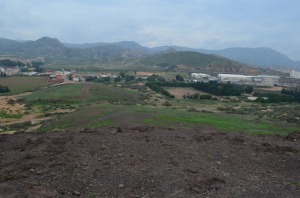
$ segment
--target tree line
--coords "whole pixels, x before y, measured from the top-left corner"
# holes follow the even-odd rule
[[[292,87],[290,88],[286,88],[282,89],[282,92],[280,93],[291,96],[293,97],[295,101],[300,102],[300,87]]]
[[[158,93],[160,93],[166,96],[166,97],[173,98],[174,98],[174,95],[171,94],[166,90],[160,86],[159,87],[158,83],[154,82],[146,82],[148,83],[144,84],[152,90]]]
[[[186,83],[182,82],[179,82],[173,81],[175,82],[155,82],[157,86],[172,87],[192,87],[197,90],[209,93],[213,95],[222,96],[239,96],[243,93],[252,93],[253,91],[253,87],[249,85],[239,85],[227,83],[220,83],[211,81],[209,82]]]
[[[0,60],[0,66],[7,67],[13,67],[18,66],[23,67],[21,66],[26,66],[26,64],[22,62],[18,61],[13,61],[9,59],[2,59],[4,60]]]

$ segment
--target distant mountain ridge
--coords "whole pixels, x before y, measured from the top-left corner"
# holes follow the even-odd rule
[[[57,39],[47,37],[43,37],[35,41],[26,41],[22,42],[6,39],[0,39],[0,55],[14,55],[22,57],[37,57],[39,56],[44,57],[47,59],[84,59],[111,59],[139,57],[143,55],[143,53],[137,50],[133,50],[125,48],[115,45],[103,45],[99,46],[97,45],[87,48],[71,48],[66,46]]]
[[[233,48],[229,48],[218,50],[209,50],[192,48],[175,46],[161,46],[149,48],[142,46],[136,42],[130,41],[124,41],[126,42],[108,43],[99,43],[77,44],[64,44],[69,47],[86,48],[93,46],[116,45],[125,48],[138,50],[144,52],[142,53],[147,53],[151,54],[164,52],[169,50],[198,52],[208,54],[212,54],[219,55],[232,60],[245,64],[252,66],[275,69],[274,68],[300,68],[300,61],[294,61],[287,56],[275,50],[266,47],[248,48],[237,47]]]
[[[13,55],[25,57],[45,57],[45,60],[57,59],[84,60],[92,59],[99,60],[109,60],[132,59],[142,59],[151,55],[168,52],[181,51],[200,52],[198,53],[218,55],[237,62],[251,66],[274,69],[277,68],[295,68],[300,69],[300,61],[293,61],[285,55],[270,48],[230,48],[219,50],[211,50],[199,49],[175,46],[162,46],[149,48],[132,41],[126,41],[111,43],[100,42],[94,43],[75,44],[65,43],[61,43],[58,39],[47,37],[43,37],[35,41],[17,41],[8,39],[0,38],[0,55]]]

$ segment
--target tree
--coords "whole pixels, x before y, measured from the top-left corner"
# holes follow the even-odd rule
[[[184,78],[182,76],[178,75],[176,75],[176,80],[179,81],[184,81]]]
[[[44,69],[40,67],[45,64],[43,63],[45,62],[40,62],[32,61],[31,63],[33,68],[35,68],[35,71],[38,72],[42,72],[43,70]]]
[[[126,75],[125,78],[125,82],[129,82],[135,80],[135,76],[130,75]]]
[[[114,79],[114,82],[120,82],[122,80],[120,79],[122,78],[118,77]]]
[[[71,74],[69,74],[68,77],[69,80],[73,80],[73,75]]]
[[[44,64],[44,62],[34,61],[31,62],[33,68],[34,67],[45,65]]]
[[[123,71],[122,70],[119,74],[120,77],[123,78],[125,77],[125,72]]]
[[[246,93],[251,94],[253,91],[253,87],[251,86],[246,86],[245,91]]]
[[[0,75],[2,77],[7,77],[6,73],[5,72],[1,72]]]

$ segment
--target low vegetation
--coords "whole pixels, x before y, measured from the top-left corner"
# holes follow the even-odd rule
[[[253,92],[253,87],[228,84],[208,83],[187,83],[175,81],[167,81],[159,75],[155,75],[151,76],[149,81],[144,84],[133,81],[124,82],[126,75],[131,76],[131,74],[125,74],[118,83],[114,82],[110,79],[109,83],[80,83],[57,86],[44,89],[37,90],[28,95],[25,95],[18,99],[8,100],[8,105],[14,105],[17,103],[25,104],[25,115],[35,114],[37,119],[51,119],[42,121],[42,126],[38,131],[59,130],[72,128],[79,129],[97,127],[128,126],[133,124],[144,125],[172,127],[184,126],[211,127],[230,132],[243,132],[257,134],[278,134],[283,135],[296,130],[300,121],[299,109],[299,105],[291,101],[286,101],[279,106],[275,103],[261,102],[251,102],[242,94]],[[189,95],[187,91],[180,98],[176,98],[166,90],[168,87],[192,90],[196,90]],[[12,114],[6,111],[1,114],[3,118],[5,117],[18,120],[23,114]],[[218,89],[221,95],[210,93],[213,88]],[[288,95],[280,95],[280,93],[275,93],[281,97],[291,97]],[[2,129],[12,129],[12,127],[0,127]],[[265,94],[271,93],[261,93],[260,98]],[[32,82],[31,89],[35,87]],[[156,92],[151,92],[147,87]]]

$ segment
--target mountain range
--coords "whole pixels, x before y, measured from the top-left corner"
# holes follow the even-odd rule
[[[159,53],[167,51],[187,51],[198,52],[206,54],[212,54],[219,55],[226,58],[251,66],[267,68],[275,69],[276,68],[295,68],[300,67],[300,61],[295,61],[291,59],[287,56],[277,51],[270,48],[265,47],[249,48],[235,47],[237,48],[229,48],[218,50],[210,50],[191,48],[175,46],[162,46],[149,48],[142,46],[135,42],[131,41],[122,41],[124,42],[108,43],[95,43],[75,44],[71,44],[65,43],[65,46],[75,48],[88,48],[98,46],[102,46],[115,45],[124,48],[128,49],[137,50],[149,54]]]
[[[130,41],[126,41],[111,43],[106,43],[102,42],[78,44],[62,43],[58,39],[46,37],[43,37],[35,41],[23,41],[0,38],[0,55],[13,55],[18,57],[31,58],[41,57],[49,64],[81,64],[87,61],[92,64],[117,64],[130,66],[143,67],[146,65],[157,66],[161,67],[165,69],[175,65],[194,67],[209,68],[215,70],[219,67],[226,67],[226,69],[218,69],[221,71],[226,71],[230,72],[233,68],[240,68],[242,73],[250,70],[243,71],[241,68],[249,68],[248,66],[273,69],[280,68],[300,68],[300,61],[293,61],[285,55],[270,48],[230,48],[219,50],[210,50],[190,48],[175,46],[162,46],[150,48],[142,46],[136,42]]]

